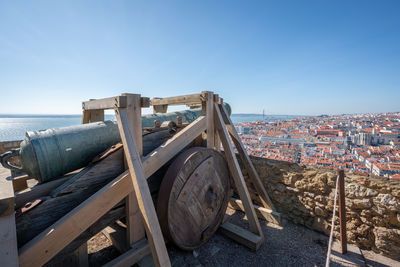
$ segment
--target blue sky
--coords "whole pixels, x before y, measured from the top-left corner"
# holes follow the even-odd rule
[[[301,114],[308,115],[400,111],[400,1],[322,1],[130,1],[0,1],[0,113],[32,113],[77,114],[81,112],[81,102],[90,98],[103,98],[129,92],[151,97],[159,97],[193,93],[208,90],[215,91],[231,104],[234,113],[262,113],[263,108],[267,114]]]

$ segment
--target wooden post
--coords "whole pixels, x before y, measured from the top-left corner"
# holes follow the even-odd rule
[[[260,224],[256,215],[254,207],[251,200],[250,195],[248,190],[242,173],[240,167],[229,139],[229,135],[223,120],[218,104],[215,104],[214,114],[216,117],[216,124],[223,147],[228,165],[230,171],[243,204],[247,218],[248,218],[250,229],[254,234],[259,235],[263,240],[263,233]]]
[[[134,190],[133,189],[126,199],[126,206],[127,238],[127,242],[129,246],[133,244],[137,241],[145,237],[145,231],[140,211]],[[123,94],[126,98],[128,114],[129,119],[133,128],[133,132],[139,154],[141,156],[143,155],[142,132],[141,105],[141,98],[140,94]]]
[[[204,92],[206,95],[207,100],[206,104],[206,108],[207,128],[207,148],[209,148],[214,149],[215,145],[215,138],[214,133],[215,135],[214,122],[214,97],[213,92]]]
[[[339,170],[338,172],[339,178],[339,182],[338,186],[339,190],[339,210],[340,230],[340,240],[341,242],[342,254],[346,254],[347,252],[347,243],[346,222],[346,214],[345,199],[344,178],[344,170]]]
[[[153,255],[154,262],[156,266],[171,266],[168,254],[166,249],[164,240],[159,223],[145,175],[140,155],[139,154],[133,132],[133,127],[127,113],[127,109],[121,108],[115,110],[122,141],[124,146],[124,150],[129,168],[129,171],[134,190],[142,216],[151,250]]]
[[[14,212],[14,193],[13,188],[12,181],[5,178],[1,176],[0,183],[0,248],[0,266],[19,266],[18,253],[17,240],[15,219]]]
[[[264,207],[272,210],[277,211],[276,210],[265,189],[263,184],[260,179],[260,178],[244,146],[241,141],[239,136],[223,104],[220,105],[221,113],[222,117],[225,123],[229,133],[233,141],[241,159],[247,171],[252,182],[255,187],[260,198],[260,200]]]
[[[91,122],[104,121],[104,109],[97,109],[87,110],[85,109],[85,105],[83,105],[82,124],[90,123]],[[94,99],[89,99],[92,100],[96,100]]]

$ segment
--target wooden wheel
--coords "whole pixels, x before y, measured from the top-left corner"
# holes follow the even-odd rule
[[[219,152],[201,147],[194,147],[183,152],[176,158],[167,171],[161,184],[158,198],[157,211],[162,230],[166,238],[171,241],[179,247],[186,250],[192,250],[198,247],[207,241],[213,235],[220,225],[224,216],[229,200],[229,171],[225,160]]]

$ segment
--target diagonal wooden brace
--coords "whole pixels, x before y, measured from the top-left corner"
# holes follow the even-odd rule
[[[223,121],[223,120],[219,106],[215,103],[214,110],[216,126],[223,146],[230,171],[232,175],[241,200],[242,200],[243,204],[249,223],[251,232],[263,238],[263,233],[257,216],[251,200],[250,195],[245,182],[238,162],[234,153],[234,151],[229,138],[228,132]]]
[[[264,186],[261,181],[259,176],[247,153],[245,148],[242,143],[238,134],[223,104],[219,105],[219,109],[220,107],[222,117],[225,123],[229,133],[239,153],[239,155],[247,171],[252,182],[256,189],[259,196],[260,196],[260,200],[264,207],[276,211],[276,210],[266,191]]]
[[[170,260],[166,248],[164,240],[153,203],[139,153],[137,148],[133,131],[133,126],[129,119],[127,110],[123,108],[117,108],[116,112],[118,124],[122,141],[124,146],[124,150],[129,168],[131,179],[140,210],[142,214],[147,236],[153,256],[154,262],[156,266],[171,266]]]

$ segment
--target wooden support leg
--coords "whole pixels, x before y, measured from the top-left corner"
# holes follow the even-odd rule
[[[132,264],[137,262],[150,253],[150,248],[148,243],[146,239],[142,239],[133,244],[132,243],[131,249],[121,255],[113,260],[107,263],[104,267],[112,267],[110,266],[116,267],[131,266]]]
[[[19,266],[18,253],[17,240],[15,219],[14,212],[14,199],[15,201],[13,186],[12,181],[5,179],[0,179],[0,208],[1,206],[0,215],[0,266]]]
[[[14,213],[9,215],[0,217],[0,266],[15,266],[15,267],[19,266],[18,253],[17,240],[15,220]]]
[[[128,245],[131,245],[137,241],[145,237],[145,231],[143,221],[142,223],[142,218],[134,190],[131,192],[126,199],[126,209],[127,241]],[[134,136],[137,146],[140,157],[143,155],[142,135],[142,131],[141,106],[141,96],[138,94],[122,94],[127,97],[127,107],[129,120],[131,124],[138,126],[133,128],[134,132],[133,131]]]
[[[243,204],[249,223],[251,232],[257,234],[263,238],[263,234],[256,214],[245,182],[240,168],[229,139],[227,130],[224,123],[218,104],[215,104],[215,108],[216,124],[222,144],[224,148],[226,158],[237,189],[241,200]]]
[[[207,132],[207,148],[209,148],[214,149],[215,145],[215,139],[214,132],[215,134],[214,125],[214,97],[212,92],[205,92],[207,101],[206,104]]]
[[[276,211],[276,210],[266,191],[264,186],[260,179],[257,172],[254,167],[249,157],[231,120],[229,117],[225,108],[223,105],[219,105],[221,112],[222,117],[231,136],[236,148],[237,148],[240,157],[248,173],[250,178],[258,193],[260,197],[260,200],[264,207]]]
[[[168,254],[165,245],[160,226],[158,220],[145,175],[142,164],[133,133],[133,126],[130,121],[127,110],[122,108],[116,110],[117,119],[122,141],[124,146],[124,150],[127,160],[131,177],[131,181],[134,187],[135,193],[142,215],[148,239],[156,266],[171,266]]]
[[[83,110],[82,123],[83,124],[100,121],[104,121],[104,110],[100,109],[96,110]]]

